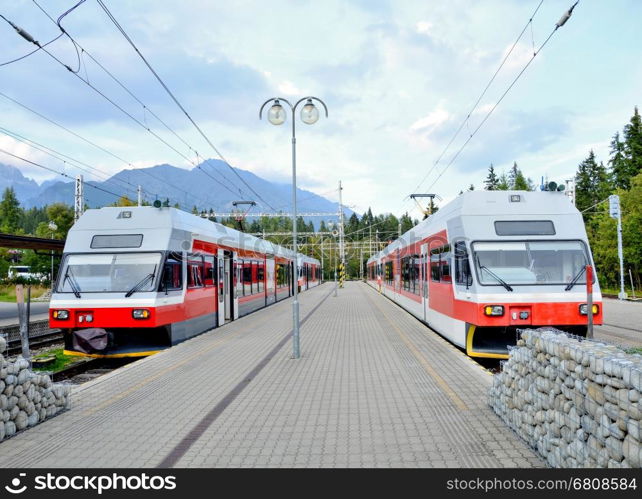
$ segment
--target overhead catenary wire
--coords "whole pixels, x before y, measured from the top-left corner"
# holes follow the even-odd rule
[[[51,15],[42,7],[38,3],[36,0],[32,0],[35,5],[53,22],[57,25],[62,32],[71,40],[77,50],[80,49],[81,53],[86,55],[103,71],[135,100],[139,104],[143,107],[144,112],[153,116],[166,129],[183,143],[193,154],[198,154],[196,150],[187,142],[163,120],[110,71],[102,64],[70,35],[64,28],[61,23],[62,19],[77,6],[82,4],[86,0],[82,0],[62,15],[55,22]],[[194,162],[187,156],[177,149],[151,129],[147,124],[142,122],[121,106],[90,82],[88,78],[83,78],[77,71],[73,71],[65,64],[48,52],[52,58],[69,70],[84,83],[115,107],[122,113],[172,150],[193,166],[197,168],[232,194],[237,195],[234,186],[230,187],[221,181],[224,179],[229,182],[225,177],[218,178],[214,177],[204,170],[200,164]],[[243,194],[238,188],[238,194]],[[206,158],[205,162],[211,161]]]
[[[7,95],[0,91],[0,96],[26,110],[71,135],[114,158],[133,169],[143,173],[151,178],[160,182],[165,183],[164,180],[143,169],[136,169],[132,163],[100,145],[86,138],[74,131],[28,106]],[[211,203],[211,201],[206,201],[197,197],[185,190],[172,184],[172,188],[196,199],[206,205]]]
[[[514,42],[493,74],[462,122],[436,160],[420,182],[412,192],[418,192],[420,188],[437,166],[461,131],[468,123],[472,115],[492,84],[510,56],[516,47],[529,26],[532,26],[532,22],[540,8],[544,0],[540,1]]]
[[[542,49],[546,46],[548,42],[561,26],[563,26],[569,18],[574,8],[580,2],[577,0],[558,22],[548,36],[533,54],[532,56],[512,81],[497,101],[488,112],[447,164],[428,188],[429,192],[430,191],[465,148],[472,139],[477,133],[510,91],[533,61]]]
[[[118,181],[126,184],[132,187],[121,187],[130,193],[137,194],[135,185],[123,179],[115,178],[107,172],[105,172],[61,152],[26,137],[18,133],[0,126],[0,132],[14,139],[46,154],[62,162],[92,175],[102,181]]]
[[[0,152],[27,163],[72,180],[76,180],[73,176],[46,166],[23,157],[12,153],[4,149],[0,148]],[[90,183],[85,183],[85,185],[108,194],[115,196],[116,198],[120,198],[122,194],[118,194],[111,191],[103,188],[99,186],[94,185]]]
[[[248,189],[269,208],[276,211],[263,197],[244,180],[237,170],[233,168],[219,150],[187,111],[174,94],[165,83],[139,49],[107,7],[102,0],[97,0],[98,3],[105,12],[108,17],[139,56],[151,72],[167,93],[208,144],[215,152],[218,156]]]
[[[182,157],[187,161],[194,166],[197,166],[192,160],[177,149],[139,120],[99,89],[89,82],[82,78],[77,71],[72,70],[69,66],[56,57],[48,51],[44,50],[47,54],[57,62],[68,70],[75,76],[106,100],[124,114],[163,143]],[[214,177],[210,176],[210,177],[236,196],[236,192],[231,189]],[[190,196],[194,195],[181,189],[178,189]],[[152,175],[148,172],[142,170],[145,174]],[[79,2],[76,6],[77,6],[84,2]],[[211,201],[204,204],[212,204]],[[163,181],[160,179],[156,178],[156,180]]]

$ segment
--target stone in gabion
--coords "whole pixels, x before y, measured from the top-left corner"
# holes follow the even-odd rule
[[[495,413],[541,454],[552,467],[638,467],[642,466],[641,428],[642,404],[640,395],[642,380],[642,355],[629,355],[611,345],[574,338],[562,332],[549,330],[525,330],[499,374],[495,375],[489,394],[489,402]]]
[[[13,436],[16,432],[36,425],[70,406],[70,385],[53,384],[48,375],[35,374],[29,368],[29,362],[21,357],[11,362],[7,361],[2,354],[6,349],[6,339],[0,336],[0,441]]]

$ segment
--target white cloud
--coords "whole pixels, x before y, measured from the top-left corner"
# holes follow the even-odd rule
[[[112,11],[172,89],[231,163],[271,180],[289,182],[291,168],[288,131],[257,120],[258,106],[272,95],[302,96],[309,92],[327,101],[330,116],[312,127],[298,127],[299,185],[319,193],[335,189],[339,179],[345,181],[345,203],[397,213],[403,200],[438,157],[531,14],[534,6],[528,2],[502,0],[434,2],[422,0],[363,2],[336,0],[314,2],[245,0],[229,3],[188,0],[170,5],[152,0],[140,0],[127,7],[114,5]],[[639,96],[640,68],[622,71],[620,67],[641,68],[636,31],[603,21],[613,11],[631,25],[642,14],[640,5],[615,6],[598,3],[589,7],[592,15],[575,15],[533,64],[433,189],[447,199],[472,182],[479,187],[490,161],[501,168],[516,159],[528,176],[571,172],[587,154],[586,145],[603,143],[602,160],[610,138],[629,118]],[[186,168],[188,163],[142,130],[137,129],[83,86],[73,87],[67,72],[37,54],[7,68],[2,91],[72,128],[138,167],[164,163]],[[141,99],[161,103],[152,108],[205,157],[213,153],[153,80],[136,55],[100,12],[85,8],[65,19],[67,30],[128,85],[138,85]],[[8,127],[112,174],[127,165],[0,100],[0,114]],[[475,112],[471,128],[490,110],[515,74],[533,55],[528,32]],[[531,116],[546,109],[558,109],[571,117],[571,130],[558,136],[551,125],[559,114],[551,111],[551,120],[534,123]],[[560,15],[558,5],[544,3],[536,19],[536,43]],[[0,31],[0,43],[9,58],[23,54],[22,41],[13,33]],[[119,89],[108,85],[105,92],[140,119],[141,107]],[[43,38],[56,27],[39,14],[29,29]],[[21,2],[7,3],[5,15],[19,20],[25,7]],[[501,120],[523,112],[523,124],[515,132]],[[181,142],[158,127],[160,134],[189,157],[194,156]],[[72,48],[60,43],[55,50],[66,61],[76,59]],[[579,86],[577,76],[587,67],[602,68]],[[102,83],[99,70],[90,63],[88,69],[91,83]],[[592,33],[601,32],[613,42],[607,46]],[[449,152],[456,150],[463,141],[466,127]],[[34,150],[20,150],[27,157],[36,158]],[[175,29],[182,21],[189,29]]]
[[[428,136],[433,132],[441,125],[445,123],[451,119],[451,114],[444,109],[438,108],[430,113],[426,116],[416,121],[411,125],[410,130],[413,132],[420,132]]]
[[[431,35],[431,30],[432,32],[433,25],[431,22],[425,21],[420,21],[416,23],[416,32],[420,34],[427,35]]]
[[[281,94],[288,96],[300,96],[304,93],[290,81],[283,81],[278,85],[278,89]]]

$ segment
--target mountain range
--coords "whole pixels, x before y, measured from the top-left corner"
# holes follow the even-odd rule
[[[185,169],[166,164],[145,168],[123,170],[102,182],[90,180],[84,183],[85,204],[92,208],[113,204],[120,196],[125,195],[135,201],[137,186],[142,186],[144,200],[152,202],[156,199],[169,200],[171,207],[177,202],[182,209],[189,211],[195,206],[200,211],[230,212],[234,207],[232,203],[239,200],[254,201],[258,204],[251,212],[289,212],[291,205],[291,184],[271,182],[248,171],[232,167],[236,174],[223,161],[211,159],[192,169]],[[72,205],[74,200],[74,181],[48,180],[40,184],[30,178],[24,176],[18,168],[0,163],[0,191],[12,186],[23,208],[38,207],[59,202]],[[337,213],[338,204],[306,190],[297,189],[297,207],[299,213],[308,212]],[[237,174],[265,200],[259,199],[238,179]],[[344,211],[349,217],[352,212],[344,207]],[[326,220],[334,219],[329,216]]]

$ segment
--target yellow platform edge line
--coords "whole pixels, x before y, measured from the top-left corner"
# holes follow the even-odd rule
[[[431,376],[443,391],[459,409],[465,411],[469,410],[468,406],[450,386],[443,377],[439,375],[435,369],[430,364],[421,352],[407,336],[388,316],[380,306],[366,294],[367,299],[378,308],[392,328],[396,331],[404,343],[419,362],[427,373]]]
[[[137,357],[141,357],[153,355],[159,353],[164,350],[156,350],[137,352],[122,353],[110,354],[91,354],[72,351],[64,349],[62,354],[69,356],[83,357],[100,358],[116,358]]]

